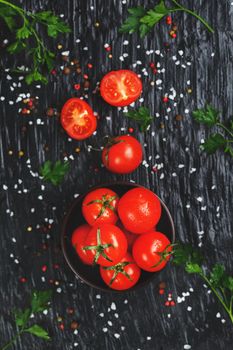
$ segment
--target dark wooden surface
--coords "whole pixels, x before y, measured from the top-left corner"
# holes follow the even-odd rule
[[[233,261],[232,248],[233,219],[232,159],[220,152],[208,157],[199,150],[200,141],[208,135],[208,131],[194,122],[190,113],[194,108],[203,106],[207,100],[222,112],[222,120],[227,120],[233,113],[233,7],[230,0],[221,1],[183,0],[184,5],[194,8],[216,28],[215,34],[211,35],[194,19],[187,15],[179,14],[174,17],[178,24],[178,38],[174,41],[169,38],[167,25],[164,21],[144,40],[131,36],[118,34],[118,28],[129,7],[141,4],[153,6],[154,1],[127,0],[125,5],[122,1],[106,0],[71,0],[63,1],[27,0],[18,2],[29,10],[50,9],[57,14],[63,14],[73,30],[71,35],[56,41],[64,46],[61,51],[70,50],[70,58],[79,58],[83,72],[87,71],[86,64],[91,61],[94,67],[90,73],[91,83],[88,93],[88,100],[100,117],[97,135],[82,143],[68,140],[56,117],[47,117],[45,111],[50,105],[59,109],[69,96],[80,96],[83,90],[76,92],[72,86],[81,79],[75,74],[65,77],[60,72],[59,65],[64,63],[58,58],[57,65],[58,75],[50,79],[49,85],[40,87],[12,86],[19,81],[15,75],[8,81],[6,72],[1,76],[0,95],[6,98],[0,102],[0,163],[1,167],[0,178],[1,185],[0,222],[1,242],[0,247],[0,344],[6,342],[15,332],[12,309],[26,304],[26,299],[33,288],[39,289],[53,287],[55,291],[51,309],[47,316],[42,317],[41,322],[53,336],[50,344],[25,335],[13,349],[20,350],[62,350],[75,349],[74,343],[78,343],[77,349],[89,350],[182,350],[187,343],[195,350],[232,350],[232,326],[223,310],[199,279],[188,275],[181,269],[169,266],[146,289],[120,295],[100,293],[76,280],[64,261],[59,246],[62,217],[72,201],[75,194],[85,191],[89,186],[115,180],[131,179],[154,190],[167,204],[174,218],[178,239],[197,246],[200,242],[198,232],[203,231],[202,246],[210,266],[217,260],[222,261],[230,272]],[[97,83],[108,70],[122,68],[132,68],[139,74],[145,66],[150,76],[143,76],[144,89],[143,98],[153,114],[159,113],[161,117],[155,118],[151,130],[145,134],[139,133],[136,126],[123,117],[122,112],[105,104],[98,95],[92,93]],[[99,155],[94,152],[88,152],[88,145],[96,146],[106,134],[115,135],[126,132],[129,126],[136,128],[134,133],[144,145],[144,158],[149,164],[148,168],[142,165],[136,172],[128,176],[115,176],[100,167]],[[59,189],[30,174],[30,170],[37,172],[40,165],[46,160],[64,159],[64,152],[74,156],[69,174]],[[20,93],[29,93],[33,96],[38,96],[38,112],[29,116],[23,116],[17,111],[24,103],[15,101]],[[184,301],[173,308],[164,307],[165,297],[158,294],[158,284],[161,280],[167,283],[166,294],[171,291],[175,300],[190,288],[195,289]],[[166,106],[161,99],[173,86],[177,92],[177,107],[171,100]],[[149,67],[149,61],[160,62],[165,71],[162,75],[152,76]],[[14,61],[2,51],[2,63],[5,68],[10,67]],[[73,318],[80,323],[78,334],[74,335],[69,326]],[[113,58],[109,59],[104,47],[105,42],[112,45]],[[150,85],[150,80],[162,79],[161,90]],[[48,233],[41,229],[48,219],[54,220]],[[164,57],[153,54],[147,56],[146,50],[160,50]],[[58,316],[64,317],[65,331],[59,329]],[[164,166],[156,173],[151,172],[155,162]],[[187,68],[176,65],[172,58],[174,54]],[[72,318],[66,312],[67,306],[76,309]],[[122,63],[118,58],[126,51],[129,55]],[[178,122],[173,119],[178,112],[184,119]],[[59,286],[54,286],[49,283],[50,278],[59,282]],[[27,277],[27,283],[19,283],[19,277]],[[41,271],[42,265],[49,266],[46,274]],[[165,41],[171,44],[169,52],[165,47]],[[48,250],[41,249],[44,242],[48,244]],[[143,65],[132,66],[138,59]],[[19,158],[17,153],[24,150],[24,156]],[[189,79],[192,93],[187,93]],[[81,153],[75,153],[75,147],[80,147]],[[113,301],[116,305],[116,310],[110,309]],[[183,57],[179,57],[179,49],[184,51]],[[56,262],[61,266],[58,270],[54,269]],[[97,20],[100,24],[99,28],[93,26]],[[39,126],[38,117],[45,124]],[[123,45],[124,40],[129,40],[129,45]],[[17,193],[27,188],[27,193]],[[32,226],[32,232],[27,231],[28,226]],[[9,36],[1,34],[1,40]],[[9,149],[13,151],[13,156],[8,154]],[[160,129],[160,123],[164,123],[164,128]],[[27,165],[30,158],[31,170]],[[222,317],[215,317],[219,311]],[[50,47],[56,47],[52,41]],[[12,217],[8,211],[15,213]]]

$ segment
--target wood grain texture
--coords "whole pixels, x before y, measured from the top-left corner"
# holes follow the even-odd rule
[[[51,311],[40,322],[50,330],[53,339],[49,344],[26,335],[15,345],[14,350],[66,350],[75,349],[73,343],[78,342],[77,349],[88,350],[181,350],[185,344],[190,344],[194,350],[231,350],[233,340],[232,327],[220,306],[204,287],[200,279],[187,275],[182,269],[169,267],[146,288],[137,292],[120,295],[100,293],[77,281],[66,265],[60,250],[60,225],[65,211],[69,206],[75,193],[80,193],[92,185],[123,179],[131,179],[154,190],[169,207],[174,218],[178,239],[198,245],[198,231],[203,231],[203,248],[210,266],[217,260],[222,261],[230,272],[233,261],[232,244],[233,220],[233,172],[232,159],[219,152],[210,157],[198,150],[201,139],[208,135],[208,130],[192,121],[191,111],[208,101],[222,112],[222,120],[227,121],[233,113],[233,7],[230,0],[221,1],[183,0],[184,4],[195,9],[215,27],[215,34],[210,36],[199,22],[187,15],[179,14],[174,17],[179,27],[177,41],[170,41],[166,24],[161,22],[145,40],[139,39],[137,35],[130,36],[117,34],[122,18],[126,18],[127,8],[137,5],[153,6],[155,1],[130,0],[125,4],[118,0],[69,0],[65,1],[21,0],[22,6],[30,11],[50,9],[57,14],[64,14],[72,29],[71,35],[56,41],[63,44],[63,50],[70,50],[70,56],[78,58],[84,71],[89,60],[93,62],[88,100],[100,117],[97,135],[82,143],[70,142],[60,126],[57,118],[48,118],[45,113],[47,106],[61,107],[69,96],[80,95],[72,88],[78,79],[76,75],[51,77],[49,84],[40,88],[24,86],[10,90],[17,78],[8,81],[6,73],[2,74],[0,85],[0,96],[5,96],[5,101],[0,101],[0,181],[1,185],[0,204],[0,230],[1,234],[0,255],[0,344],[4,343],[14,334],[15,328],[11,312],[15,307],[24,305],[31,290],[48,287],[49,279],[60,280],[61,293],[55,293]],[[144,76],[144,104],[149,106],[153,115],[157,112],[161,116],[155,119],[150,131],[144,134],[138,132],[136,125],[124,118],[122,112],[105,104],[97,94],[92,94],[95,85],[108,70],[122,68],[132,68],[138,73],[152,61],[157,59],[166,70],[162,78],[162,90],[150,85],[150,81],[159,77]],[[121,127],[133,126],[137,136],[144,145],[144,156],[151,167],[141,166],[136,172],[128,176],[114,176],[101,167],[97,173],[92,170],[100,164],[99,154],[87,151],[88,145],[98,145],[105,134],[116,135],[122,132]],[[31,160],[31,170],[35,173],[44,161],[62,159],[64,151],[76,158],[71,164],[71,171],[59,189],[45,183],[45,191],[41,190],[42,181],[31,175],[26,160]],[[179,296],[191,287],[195,290],[184,302],[169,310],[164,306],[162,297],[158,295],[158,283],[162,280],[168,284],[167,291]],[[18,113],[20,103],[10,105],[9,101],[16,101],[19,93],[30,93],[39,97],[38,112],[33,116],[23,116]],[[167,113],[162,98],[173,86],[177,92],[177,106],[171,105],[171,112]],[[75,317],[80,324],[78,335],[74,335],[69,328],[70,318],[66,313],[66,307],[74,307]],[[46,218],[54,220],[49,239],[35,227],[44,223]],[[184,51],[182,62],[192,62],[185,69],[175,64],[172,58],[180,50]],[[15,62],[2,51],[1,62],[6,69]],[[63,316],[66,327],[64,332],[58,329],[57,315]],[[104,48],[105,43],[112,44],[113,58],[109,59]],[[165,164],[156,174],[150,171],[155,162]],[[146,50],[161,50],[163,56],[147,55]],[[44,283],[41,268],[45,263],[49,266]],[[174,122],[174,116],[178,113],[184,116],[182,122]],[[217,311],[227,320],[224,324],[216,317]],[[27,276],[28,282],[24,284],[19,283],[20,276]],[[164,44],[167,40],[173,43],[167,53]],[[129,54],[122,63],[119,58],[125,51]],[[24,157],[18,159],[17,152],[22,149],[25,153]],[[193,94],[186,94],[189,79]],[[48,250],[42,251],[42,242],[48,242]],[[53,263],[60,263],[61,269],[53,270]],[[109,311],[112,302],[116,303],[117,309]],[[137,60],[142,62],[142,66],[132,67]],[[80,154],[75,154],[74,149],[79,146],[81,150]],[[101,23],[99,29],[93,25],[97,20]],[[17,193],[24,188],[28,189],[27,193]],[[124,40],[129,40],[129,46],[123,46]],[[39,117],[45,125],[36,124]],[[13,156],[9,156],[8,149],[13,149]],[[9,187],[6,191],[2,189],[3,183]],[[32,232],[26,232],[29,225],[33,228]],[[159,128],[161,121],[165,126],[164,130]],[[13,211],[14,215],[10,216],[6,209]],[[196,172],[190,174],[190,168],[195,168]],[[191,313],[186,310],[188,306],[192,307]],[[108,333],[103,332],[104,327],[108,327]],[[14,262],[15,258],[19,259],[19,265]],[[118,340],[114,333],[121,334]],[[22,126],[26,126],[26,131],[22,132]],[[53,48],[56,43],[48,42]],[[182,92],[185,98],[178,98]],[[43,194],[43,201],[37,198]],[[202,196],[202,203],[196,200]],[[31,213],[31,208],[35,208],[35,213]],[[11,241],[14,236],[17,243]],[[113,326],[106,324],[110,320]],[[87,45],[88,51],[82,50]],[[48,145],[48,152],[43,148]],[[20,57],[21,63],[26,59]],[[8,35],[2,34],[2,39]]]

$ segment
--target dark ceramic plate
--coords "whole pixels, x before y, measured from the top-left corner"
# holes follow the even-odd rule
[[[62,227],[62,247],[65,258],[72,271],[84,282],[93,287],[105,291],[109,291],[113,292],[114,290],[110,289],[102,280],[99,273],[99,266],[94,267],[83,264],[76,253],[76,252],[72,245],[71,241],[72,233],[77,227],[85,222],[84,217],[83,219],[81,208],[83,199],[89,192],[98,188],[105,187],[109,188],[117,193],[120,197],[129,190],[136,187],[143,187],[133,183],[129,183],[121,183],[105,184],[91,188],[85,194],[81,195],[74,201],[64,219]],[[163,233],[174,243],[175,239],[175,231],[172,218],[168,209],[161,199],[160,200],[162,207],[162,214],[159,222],[156,226],[157,230]],[[130,289],[130,291],[134,290],[145,285],[158,275],[160,273],[151,273],[143,271],[142,272],[140,279],[136,285]]]

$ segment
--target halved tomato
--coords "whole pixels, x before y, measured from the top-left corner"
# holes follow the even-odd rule
[[[82,140],[87,138],[91,136],[96,129],[97,123],[96,118],[91,107],[84,101],[78,98],[72,98],[67,100],[62,109],[61,114],[61,123],[63,127],[69,136],[77,140]]]
[[[140,95],[142,91],[142,82],[137,75],[137,74],[132,71],[128,70],[119,70],[117,71],[112,71],[106,74],[103,78],[100,84],[100,93],[102,97],[105,101],[111,105],[116,106],[126,106],[134,102]]]

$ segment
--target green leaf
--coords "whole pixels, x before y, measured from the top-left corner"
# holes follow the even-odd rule
[[[42,177],[43,175],[44,180],[50,181],[51,182],[55,185],[59,185],[63,180],[65,175],[66,175],[70,168],[69,162],[65,162],[57,161],[53,166],[51,162],[52,161],[46,161],[42,167],[41,166],[40,173]]]
[[[47,331],[40,326],[38,325],[33,325],[33,326],[25,330],[25,331],[38,337],[46,340],[50,340],[51,339],[50,336],[49,336]]]
[[[44,59],[48,69],[50,72],[53,69],[54,65],[54,60],[55,54],[52,52],[48,50],[47,50],[44,55]]]
[[[15,317],[16,325],[19,327],[25,327],[25,326],[29,320],[30,319],[31,311],[29,308],[25,309],[24,311],[18,310],[15,312]]]
[[[34,291],[32,294],[31,303],[31,307],[32,313],[36,313],[44,311],[48,306],[48,303],[51,299],[52,295],[52,291],[51,290],[48,290],[44,291]]]
[[[17,41],[11,44],[7,47],[7,51],[11,54],[15,54],[20,52],[21,51],[26,48],[26,44],[22,41]]]
[[[213,107],[210,105],[206,105],[206,107],[202,109],[199,109],[195,111],[193,111],[193,116],[194,118],[197,122],[205,124],[209,126],[213,126],[217,124],[219,120],[218,117],[219,112]]]
[[[224,287],[228,289],[232,292],[233,292],[233,277],[230,276],[226,276],[226,278],[224,278],[224,282],[222,283],[224,283]]]
[[[223,277],[225,273],[225,269],[223,265],[219,264],[215,264],[211,272],[210,276],[210,280],[212,284],[214,287],[218,287],[221,284],[222,280]]]
[[[177,265],[181,265],[186,266],[187,263],[196,264],[200,265],[203,261],[203,257],[200,253],[200,252],[194,249],[193,248],[191,244],[178,244],[174,247],[173,252],[173,263]]]
[[[17,16],[17,12],[12,8],[4,4],[0,4],[0,18],[1,16],[10,30],[13,31],[16,26],[16,22],[14,18],[14,16]]]
[[[195,263],[191,263],[187,262],[185,268],[186,272],[191,273],[198,273],[198,274],[202,273],[202,269],[200,265]]]
[[[204,150],[209,154],[213,154],[215,152],[219,149],[225,146],[227,142],[223,136],[221,134],[217,133],[216,134],[212,134],[205,142],[205,143],[201,145]]]
[[[141,18],[140,21],[142,23],[150,27],[151,28],[156,24],[165,16],[169,14],[170,10],[170,9],[167,8],[164,1],[162,0],[161,0],[159,4],[154,7],[154,9],[149,10],[146,14],[146,15]]]
[[[119,30],[120,33],[127,33],[131,34],[139,30],[140,26],[140,18],[141,18],[146,14],[146,10],[142,7],[141,6],[137,7],[128,9],[128,11],[130,15],[122,25]]]
[[[29,85],[33,82],[41,82],[46,84],[48,81],[46,77],[42,75],[39,71],[36,70],[26,75],[25,80],[28,85]]]
[[[137,110],[129,110],[128,112],[124,113],[125,116],[131,119],[132,119],[140,125],[141,132],[142,131],[146,131],[148,126],[150,125],[153,119],[153,118],[150,114],[150,112],[148,108],[142,106]]]
[[[30,30],[27,26],[24,26],[20,28],[16,31],[16,37],[18,40],[25,39],[29,38],[32,34]]]
[[[233,157],[233,148],[231,146],[227,145],[227,146],[224,151],[224,152],[229,154],[229,155]]]

